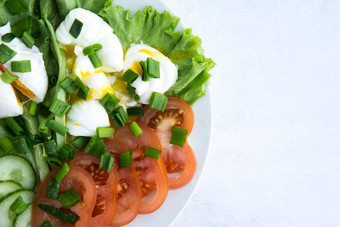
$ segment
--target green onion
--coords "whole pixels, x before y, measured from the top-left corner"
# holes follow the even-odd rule
[[[46,192],[46,196],[47,198],[56,199],[58,198],[58,194],[60,185],[55,179],[51,177],[48,184]]]
[[[148,67],[147,62],[148,61],[143,61],[139,62],[143,70],[142,79],[144,81],[149,81],[149,79],[147,71],[147,65]]]
[[[66,144],[59,150],[58,155],[58,157],[60,160],[64,160],[68,161],[72,160],[76,152],[76,149],[71,146],[67,144]]]
[[[125,81],[130,84],[134,82],[137,79],[139,75],[135,73],[135,72],[130,69],[128,69],[123,75],[122,80]]]
[[[57,158],[52,156],[48,156],[47,159],[48,164],[53,167],[56,168],[61,168],[62,166],[61,161]]]
[[[52,119],[48,121],[46,125],[47,127],[63,136],[67,135],[66,134],[69,130],[69,129],[60,123]]]
[[[24,202],[22,197],[20,195],[13,203],[10,207],[10,210],[15,213],[19,215],[21,214],[27,209],[28,205]]]
[[[147,147],[146,151],[145,149],[144,155],[155,159],[158,159],[161,153],[161,151],[157,149],[151,147]]]
[[[154,109],[156,109],[162,112],[164,112],[165,109],[167,104],[168,98],[168,97],[162,94],[157,92],[153,92],[150,101],[149,106]]]
[[[89,142],[87,138],[85,137],[78,137],[70,143],[72,144],[72,145],[79,149],[83,147]]]
[[[60,219],[65,222],[72,224],[74,224],[79,218],[79,216],[72,213],[70,213],[61,209],[56,208],[52,206],[43,204],[38,204],[38,207],[42,210]]]
[[[30,60],[25,60],[21,61],[12,61],[11,64],[11,68],[12,72],[31,72],[31,64]]]
[[[46,154],[54,156],[57,156],[58,155],[57,148],[56,144],[54,140],[48,140],[43,142],[45,149]]]
[[[34,102],[31,102],[29,111],[29,115],[33,116],[37,116],[36,115],[38,104]]]
[[[73,94],[78,88],[77,84],[69,77],[66,77],[65,79],[60,82],[60,86],[69,94]]]
[[[186,141],[186,137],[188,132],[188,130],[177,127],[174,126],[172,129],[172,135],[170,141],[171,144],[177,145],[183,147]]]
[[[151,58],[147,58],[146,63],[147,66],[145,71],[143,67],[143,76],[146,72],[148,78],[160,78],[160,66],[159,62]]]
[[[13,149],[14,148],[13,144],[9,138],[8,136],[1,138],[0,141],[0,146],[1,150],[5,153],[7,153]]]
[[[69,31],[70,35],[71,34],[76,40],[79,35],[82,29],[83,23],[77,19],[75,19]]]
[[[61,168],[56,174],[55,176],[55,180],[59,183],[60,183],[69,171],[69,167],[67,163],[65,162]]]
[[[115,107],[120,101],[115,95],[108,93],[106,93],[106,94],[102,99],[100,102],[101,105],[105,108],[107,112],[111,113],[114,109]]]
[[[11,139],[14,147],[17,152],[19,153],[23,153],[25,154],[30,152],[30,148],[29,150],[26,140],[24,136],[16,136]]]
[[[53,226],[49,220],[50,219],[46,219],[40,226],[41,227],[53,227]]]
[[[143,132],[141,128],[139,126],[134,120],[129,126],[129,128],[135,136],[135,137],[139,137]]]
[[[83,54],[86,56],[96,52],[101,49],[102,49],[102,45],[100,44],[95,44],[88,46],[83,49]]]
[[[109,172],[111,171],[114,163],[114,158],[109,152],[105,152],[105,153],[101,155],[100,166],[99,164],[99,169],[104,169],[108,171]]]
[[[7,0],[9,1],[5,1],[5,6],[6,4],[7,9],[10,13],[14,15],[14,14],[18,14],[18,13],[27,11],[27,7],[22,0]]]
[[[128,152],[124,152],[119,155],[119,168],[121,168],[130,167],[132,160],[133,155],[132,151],[126,151]]]
[[[49,107],[50,112],[51,112],[60,117],[64,117],[64,116],[66,113],[71,107],[70,105],[65,102],[62,101],[57,98],[55,98],[50,108]]]
[[[13,117],[9,117],[7,118],[6,118],[5,122],[7,126],[14,134],[18,136],[19,135],[23,133],[24,133],[24,131],[20,126],[14,119]]]
[[[99,58],[96,53],[92,53],[88,55],[89,58],[91,62],[95,69],[96,68],[100,68],[98,67],[102,66],[102,64]]]
[[[4,83],[10,84],[17,80],[18,80],[19,77],[16,75],[11,74],[9,71],[5,71],[4,73],[0,75],[1,79]]]
[[[120,126],[125,126],[126,121],[127,123],[128,118],[127,114],[123,107],[121,106],[115,110],[112,114],[111,117],[115,124],[117,128],[122,127]]]
[[[112,137],[113,131],[114,133],[114,128],[110,127],[97,127],[96,132],[97,130],[97,134],[99,138],[108,138]]]
[[[21,38],[24,43],[25,43],[28,48],[32,48],[35,43],[35,39],[26,31],[24,32],[23,33],[23,34]]]
[[[31,16],[27,16],[15,24],[13,26],[11,23],[11,30],[13,34],[17,37],[21,37],[24,32],[29,30],[32,26],[32,18]]]
[[[8,43],[12,41],[15,37],[16,36],[12,33],[7,33],[1,37],[1,40],[6,43]]]
[[[62,204],[65,208],[70,208],[74,206],[77,203],[82,200],[82,198],[74,188],[72,188],[62,193],[58,196],[58,199]]]
[[[98,136],[93,136],[87,145],[84,150],[84,153],[88,153],[98,158],[100,158],[103,153],[107,150],[107,148],[105,144],[102,139],[97,137]]]
[[[75,83],[78,85],[79,89],[78,93],[78,97],[83,98],[81,99],[86,100],[89,92],[89,89],[78,76],[77,76],[75,80]]]
[[[129,116],[144,116],[144,113],[141,107],[130,107],[132,108],[127,108],[128,117]]]
[[[14,57],[17,53],[13,50],[7,46],[8,45],[2,43],[0,46],[0,63],[4,64],[5,63]]]
[[[131,97],[137,102],[140,100],[140,96],[136,94],[136,88],[133,87],[129,84],[128,83],[126,89]]]

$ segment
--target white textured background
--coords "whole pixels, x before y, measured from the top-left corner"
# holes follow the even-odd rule
[[[193,31],[203,39],[203,46],[206,50],[206,55],[214,59],[218,65],[212,72],[211,90],[213,98],[214,123],[213,136],[210,155],[199,185],[191,200],[173,226],[290,226],[340,226],[340,1],[335,0],[164,0],[187,27],[194,27]]]

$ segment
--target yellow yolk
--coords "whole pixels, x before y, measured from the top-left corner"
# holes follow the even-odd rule
[[[87,99],[88,100],[90,100],[96,97],[100,96],[104,97],[103,96],[107,93],[113,94],[113,89],[110,87],[104,87],[99,90],[97,89],[90,89]]]
[[[36,95],[30,90],[22,83],[18,80],[17,80],[13,82],[13,86],[23,94],[28,97],[34,99],[36,98]]]
[[[130,69],[134,72],[139,75],[142,75],[143,74],[143,70],[139,62],[135,61],[136,62],[132,62],[134,63],[132,64]]]
[[[66,61],[67,67],[68,68],[70,69],[73,68],[73,66],[77,57],[74,52],[74,45],[62,45],[63,48],[67,57],[67,63]]]

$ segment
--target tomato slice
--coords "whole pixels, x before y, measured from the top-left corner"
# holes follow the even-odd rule
[[[134,167],[136,171],[141,185],[142,193],[142,201],[138,213],[144,214],[152,212],[156,210],[162,205],[166,198],[168,191],[168,182],[165,167],[161,156],[158,160],[145,156],[144,157],[144,152],[148,146],[161,150],[161,146],[158,138],[156,134],[147,126],[141,122],[137,122],[143,132],[137,139],[128,127],[130,125],[128,124],[124,127],[117,129],[114,136],[120,141],[126,145],[129,149],[133,151],[133,155]]]
[[[175,145],[169,143],[171,138],[173,126],[179,127],[188,130],[188,136],[192,130],[194,121],[194,114],[190,105],[183,100],[175,97],[169,97],[166,109],[162,112],[151,108],[148,106],[143,107],[144,116],[138,118],[138,120],[146,124],[155,131],[159,138],[162,146],[163,160],[165,164],[168,175],[170,189],[176,189],[185,186],[191,180],[195,173],[197,164],[195,156],[190,146],[186,144],[182,147]]]
[[[103,169],[99,169],[100,159],[88,154],[82,152],[78,152],[70,163],[71,164],[79,166],[88,172],[89,172],[93,179],[96,186],[97,193],[96,202],[94,208],[92,212],[90,224],[91,227],[102,226],[108,226],[112,220],[114,216],[116,211],[117,191],[118,178],[116,169],[115,167],[109,172]]]
[[[118,181],[117,208],[116,213],[110,225],[110,227],[127,225],[129,223],[137,216],[138,212],[141,202],[141,190],[140,185],[137,174],[132,164],[130,167],[122,168],[118,168]],[[115,163],[118,167],[119,163],[119,154],[128,151],[127,147],[118,141],[114,139],[105,139],[104,141],[107,147],[109,152],[115,157]]]
[[[91,216],[96,200],[96,187],[94,182],[91,176],[88,172],[77,166],[69,165],[70,170],[61,182],[59,191],[63,192],[72,188],[74,188],[82,197],[82,201],[79,202],[74,206],[69,209],[64,209],[68,211],[76,214],[80,217],[77,222],[73,225],[67,223],[41,210],[37,205],[40,204],[45,204],[53,206],[59,208],[63,207],[59,200],[55,200],[48,198],[45,196],[50,177],[54,177],[57,171],[57,170],[52,171],[49,175],[47,175],[39,187],[35,199],[33,207],[32,224],[35,227],[39,226],[48,218],[54,227],[66,227],[68,226],[85,227],[90,225]]]

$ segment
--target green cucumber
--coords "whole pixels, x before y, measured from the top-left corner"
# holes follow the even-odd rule
[[[0,158],[0,180],[2,181],[7,180],[11,180],[19,184],[23,187],[27,189],[32,189],[35,187],[36,181],[36,175],[33,168],[29,162],[24,158],[20,156],[16,155],[7,155]]]
[[[22,189],[22,188],[19,184],[12,181],[0,181],[0,200],[8,194],[12,192],[16,191],[20,189]]]
[[[32,209],[33,205],[31,204],[30,204],[25,211],[21,214],[15,217],[13,224],[14,227],[31,227],[32,225]]]
[[[26,189],[23,189],[16,191],[9,194],[3,198],[0,202],[0,217],[1,227],[11,227],[13,226],[13,222],[15,217],[10,210],[11,206],[18,197],[21,196],[23,200],[26,204],[29,204],[33,202],[35,196],[35,192]]]

